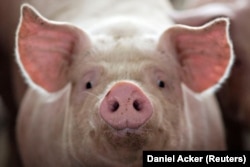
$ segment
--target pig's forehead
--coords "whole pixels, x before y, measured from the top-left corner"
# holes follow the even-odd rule
[[[153,59],[157,59],[156,55],[159,54],[157,49],[158,41],[157,37],[153,36],[145,35],[145,36],[123,37],[119,37],[101,36],[93,39],[93,46],[91,50],[91,56],[95,57],[101,61],[106,62],[115,63],[115,62],[120,64],[125,63],[141,62],[152,61]]]
[[[93,48],[97,50],[103,50],[111,52],[118,51],[122,49],[124,52],[129,51],[137,51],[141,52],[151,50],[155,50],[156,46],[157,46],[159,37],[158,37],[155,35],[146,34],[142,35],[127,36],[117,35],[113,36],[102,34],[96,36],[92,36],[91,40]]]
[[[94,68],[97,69],[105,69],[105,72],[111,74],[117,74],[122,75],[123,73],[126,75],[130,75],[130,73],[141,75],[142,71],[148,69],[157,68],[163,71],[171,71],[172,66],[175,64],[173,56],[169,55],[163,55],[157,50],[158,40],[156,37],[150,36],[145,36],[126,38],[118,38],[106,36],[100,36],[92,39],[92,46],[88,53],[89,54],[81,54],[77,56],[74,67],[78,72],[92,71],[90,70]]]

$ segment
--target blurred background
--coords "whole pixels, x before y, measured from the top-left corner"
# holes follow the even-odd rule
[[[5,0],[0,2],[0,166],[3,167],[12,167],[10,166],[16,167],[21,166],[19,157],[16,145],[15,134],[15,124],[17,112],[17,102],[14,97],[13,83],[14,83],[11,76],[13,71],[12,68],[14,65],[14,45],[15,31],[17,24],[19,16],[19,11],[20,4],[24,1],[20,0]]]

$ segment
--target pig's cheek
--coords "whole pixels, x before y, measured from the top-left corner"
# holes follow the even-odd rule
[[[92,101],[87,98],[86,98],[85,102],[81,105],[75,106],[75,105],[70,107],[69,116],[68,121],[70,126],[68,131],[69,141],[72,145],[72,150],[78,155],[80,155],[90,151],[94,151],[95,145],[97,141],[96,142],[97,134],[101,133],[97,130],[99,129],[97,123],[101,121],[98,121],[97,108]]]
[[[70,100],[69,109],[67,112],[67,119],[69,120],[71,127],[70,127],[72,132],[76,132],[75,133],[76,136],[74,140],[76,140],[81,137],[80,136],[88,135],[88,137],[91,130],[96,129],[97,124],[95,124],[98,115],[98,104],[97,106],[98,101],[98,97],[93,95],[95,93],[91,90],[92,91],[81,90],[79,84],[77,87],[75,86],[72,91]]]
[[[169,78],[163,77],[159,74],[156,79],[155,77],[151,85],[155,85],[148,88],[150,94],[150,98],[152,102],[154,110],[153,115],[151,119],[148,123],[148,127],[154,130],[154,136],[162,136],[157,138],[150,137],[150,143],[157,143],[154,147],[163,148],[178,148],[181,138],[181,134],[180,129],[183,123],[183,102],[182,93],[181,89],[180,82],[170,82],[173,81]],[[164,87],[157,85],[158,81],[162,81],[166,82]]]
[[[152,120],[151,119],[153,126],[155,126],[156,133],[163,134],[162,136],[163,143],[170,144],[170,141],[171,143],[173,139],[177,139],[175,135],[178,130],[179,125],[180,121],[181,113],[181,105],[177,103],[175,104],[167,100],[166,100],[163,95],[156,104],[155,109],[154,116]]]

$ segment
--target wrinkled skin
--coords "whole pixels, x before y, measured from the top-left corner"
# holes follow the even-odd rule
[[[191,10],[182,11],[173,15],[176,21],[176,22],[189,25],[201,25],[205,22],[214,18],[221,16],[228,16],[231,20],[231,24],[230,33],[232,37],[236,59],[235,63],[232,70],[232,73],[228,80],[218,92],[217,95],[225,118],[229,121],[229,125],[235,124],[231,127],[231,131],[240,132],[243,126],[243,131],[249,129],[250,125],[249,121],[250,119],[250,93],[248,88],[250,83],[250,78],[249,74],[250,66],[250,49],[249,45],[250,35],[250,25],[249,21],[250,11],[250,1],[246,0],[239,1],[233,0],[226,3],[223,1],[216,1],[216,3],[213,3],[205,1],[199,2],[202,4],[195,4],[190,2],[191,6],[198,6],[203,4],[203,6],[198,7]],[[197,12],[200,17],[198,19]]]
[[[166,10],[172,10],[169,5],[162,1],[155,2],[150,0],[143,4],[145,8],[149,8],[153,11],[149,15],[147,11],[133,8],[139,1],[116,3],[110,0],[105,3],[112,3],[111,16],[121,12],[124,17],[118,19],[102,13],[97,14],[95,10],[83,13],[77,17],[65,14],[58,17],[58,20],[70,22],[72,24],[56,23],[41,17],[31,6],[23,6],[21,19],[17,32],[16,58],[20,68],[29,85],[19,113],[17,130],[19,147],[24,165],[28,167],[34,166],[38,167],[51,166],[142,166],[142,150],[225,150],[224,131],[218,106],[213,96],[213,92],[229,73],[233,58],[233,54],[227,32],[228,24],[227,19],[218,19],[198,28],[182,26],[175,26],[170,19],[165,18]],[[131,83],[142,92],[150,103],[153,109],[151,118],[137,128],[130,128],[116,129],[103,118],[100,114],[102,103],[110,94],[114,87],[122,83]],[[73,12],[88,10],[78,10],[82,7],[78,3],[77,8],[72,8]],[[133,18],[137,17],[135,22],[127,13],[132,13]],[[164,81],[164,86],[159,86],[159,81]],[[108,7],[101,4],[95,8]],[[214,51],[211,55],[211,46]],[[163,14],[160,18],[159,11]],[[94,4],[89,1],[90,6]],[[93,19],[92,15],[98,17]]]

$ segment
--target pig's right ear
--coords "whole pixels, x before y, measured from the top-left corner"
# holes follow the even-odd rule
[[[16,51],[17,61],[22,70],[30,85],[37,88],[41,88],[48,92],[55,92],[61,89],[66,86],[69,81],[69,69],[71,65],[75,55],[79,48],[86,49],[89,45],[89,41],[85,33],[79,29],[75,27],[68,24],[52,22],[44,18],[33,8],[29,5],[26,4],[22,6],[22,15],[19,24],[16,36]]]
[[[201,93],[206,90],[215,86],[219,85],[220,82],[223,81],[230,71],[233,60],[233,56],[232,45],[228,35],[229,20],[225,18],[220,18],[208,23],[201,27],[192,27],[181,25],[177,25],[170,28],[163,34],[160,40],[159,48],[162,53],[168,53],[173,55],[176,59],[179,65],[180,69],[180,75],[183,82],[193,91],[197,93]]]

